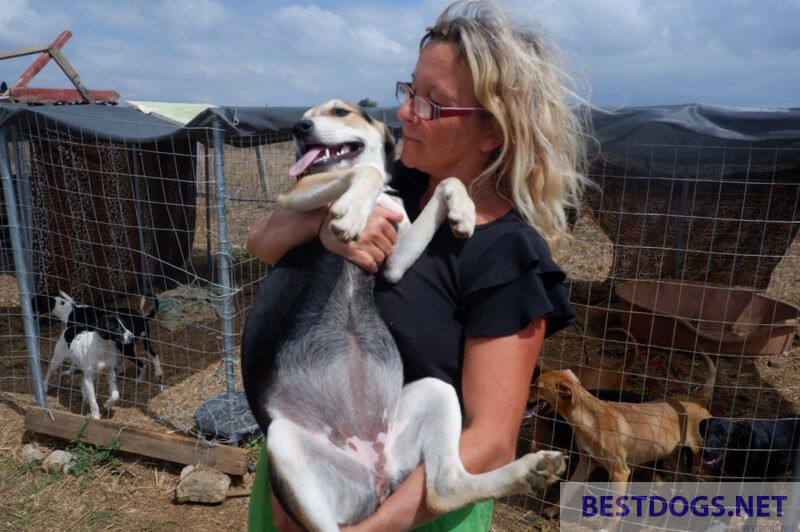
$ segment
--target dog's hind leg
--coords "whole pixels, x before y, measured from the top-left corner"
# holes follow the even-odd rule
[[[107,374],[107,379],[109,387],[110,392],[110,396],[108,400],[103,404],[108,413],[110,414],[114,404],[119,401],[120,395],[117,387],[116,380],[116,374],[112,364],[112,366]]]
[[[425,378],[405,386],[390,433],[388,458],[390,471],[407,471],[424,459],[427,485],[427,505],[435,513],[445,513],[482,500],[497,498],[523,493],[531,493],[555,481],[565,468],[565,462],[560,453],[544,451],[528,454],[517,460],[493,471],[480,474],[470,474],[465,469],[459,456],[459,442],[461,430],[461,415],[458,400],[453,387],[437,379]],[[399,430],[399,434],[393,435],[393,430]]]
[[[340,524],[353,524],[375,512],[379,501],[375,482],[372,475],[363,464],[326,441],[324,435],[315,435],[286,419],[276,419],[270,424],[267,435],[270,477],[276,495],[295,519],[308,530],[338,531]]]
[[[159,355],[155,353],[151,346],[150,340],[146,334],[142,336],[142,346],[150,361],[153,365],[154,371],[154,375],[158,378],[163,378],[163,371],[160,362]]]

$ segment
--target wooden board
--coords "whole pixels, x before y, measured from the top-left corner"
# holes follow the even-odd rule
[[[53,410],[49,413],[45,408],[29,407],[25,416],[25,429],[34,432],[74,441],[85,423],[81,441],[93,444],[105,446],[115,439],[119,439],[119,450],[181,464],[192,465],[204,464],[227,474],[241,476],[246,472],[250,457],[250,450],[220,444],[212,445],[201,439],[131,427],[111,422],[87,418],[71,413]]]

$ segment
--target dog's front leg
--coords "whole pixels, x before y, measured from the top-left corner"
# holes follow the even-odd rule
[[[301,179],[287,191],[279,194],[277,202],[282,207],[304,211],[309,211],[329,204],[342,196],[350,186],[354,175],[354,168],[340,171],[325,172],[309,175]]]
[[[450,223],[453,233],[460,238],[466,238],[472,235],[476,222],[475,207],[463,183],[454,176],[444,180],[438,184],[431,198],[409,229],[398,237],[398,241],[386,261],[383,271],[384,278],[393,283],[397,282],[419,257],[445,219]]]
[[[49,365],[45,378],[45,394],[49,388],[50,379],[55,371],[60,368],[65,358],[69,357],[69,348],[64,337],[63,332],[54,349],[54,353]]]
[[[446,513],[479,501],[524,493],[532,493],[557,480],[566,467],[561,453],[545,451],[528,454],[517,460],[493,471],[480,474],[471,474],[466,471],[460,458],[459,445],[461,430],[461,415],[458,400],[453,387],[435,378],[425,378],[405,386],[393,425],[403,427],[401,435],[391,434],[390,461],[399,471],[408,470],[424,459],[427,489],[427,506],[436,513]]]
[[[353,169],[354,173],[351,179],[352,182],[345,193],[331,205],[330,211],[333,219],[330,225],[331,230],[337,238],[343,242],[347,242],[357,240],[363,231],[370,215],[385,184],[385,174],[373,166],[360,166]]]
[[[98,404],[96,398],[93,380],[94,375],[92,371],[84,369],[82,381],[82,390],[84,401],[88,402],[90,410],[91,417],[95,419],[100,419],[100,413]]]

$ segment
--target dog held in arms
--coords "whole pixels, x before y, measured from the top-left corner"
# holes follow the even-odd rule
[[[424,460],[427,486],[427,504],[434,512],[444,513],[484,499],[537,490],[555,481],[566,465],[559,453],[540,451],[491,472],[475,475],[465,472],[458,453],[462,413],[453,387],[430,377],[403,386],[402,360],[392,337],[373,304],[374,277],[315,242],[289,252],[266,277],[247,319],[242,340],[242,370],[244,387],[251,410],[267,437],[271,484],[278,499],[295,520],[309,530],[338,530],[340,525],[356,523],[375,512],[380,503]],[[331,230],[342,242],[358,239],[376,202],[403,213],[399,201],[385,193],[394,157],[394,142],[387,127],[350,103],[334,100],[309,110],[293,129],[299,159],[289,173],[302,178],[278,200],[283,207],[308,210],[331,204]],[[462,183],[453,177],[442,182],[413,226],[406,219],[398,226],[398,241],[382,273],[395,282],[416,259],[446,217],[457,236],[470,237],[475,224],[474,207]],[[303,260],[295,259],[304,248]]]

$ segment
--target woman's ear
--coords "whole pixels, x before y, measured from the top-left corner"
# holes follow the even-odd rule
[[[487,126],[486,132],[479,146],[480,150],[485,153],[494,153],[503,143],[503,137],[502,130],[493,118]]]

